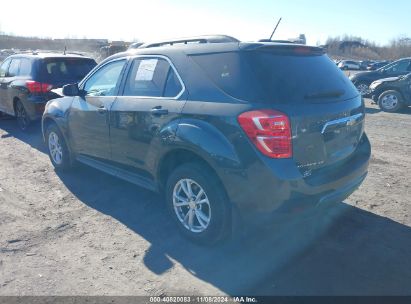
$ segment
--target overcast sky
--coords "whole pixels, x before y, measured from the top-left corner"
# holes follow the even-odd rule
[[[39,0],[33,1],[21,0],[19,1],[2,1],[0,16],[0,31],[17,35],[62,38],[71,37],[106,38],[112,40],[135,40],[150,41],[169,38],[206,34],[227,34],[243,40],[253,40],[268,38],[279,17],[284,18],[276,34],[277,39],[295,38],[301,33],[305,33],[309,44],[324,43],[327,37],[346,34],[360,36],[384,45],[394,38],[405,36],[411,37],[411,0],[347,0],[341,1],[327,0],[256,0],[252,1],[216,0],[156,0],[146,1],[136,0],[132,1],[122,0],[109,1],[65,0]]]

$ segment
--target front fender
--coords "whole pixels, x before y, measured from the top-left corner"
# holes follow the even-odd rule
[[[48,121],[52,121],[58,125],[64,136],[67,143],[67,114],[73,100],[73,97],[64,97],[60,98],[51,100],[46,104],[44,113],[42,119],[42,128],[43,140],[45,140],[46,125]]]

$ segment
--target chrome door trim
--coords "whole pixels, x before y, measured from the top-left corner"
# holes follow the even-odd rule
[[[160,99],[177,100],[183,95],[186,90],[186,87],[182,79],[173,63],[167,56],[161,55],[152,55],[146,54],[148,55],[135,55],[128,57],[133,61],[136,59],[152,58],[156,59],[157,58],[162,59],[168,62],[173,70],[175,74],[176,74],[182,88],[180,92],[174,97],[150,96],[134,96],[120,95],[118,96],[125,97],[135,98],[142,99]],[[127,79],[127,74],[126,77]]]

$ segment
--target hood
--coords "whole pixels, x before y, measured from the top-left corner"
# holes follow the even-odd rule
[[[399,80],[400,77],[399,76],[397,77],[390,77],[377,80],[375,81],[382,82],[391,82]]]
[[[381,75],[381,73],[377,71],[362,71],[364,72],[359,72],[355,74],[350,77],[351,79],[362,78],[364,77],[367,78],[375,77]]]

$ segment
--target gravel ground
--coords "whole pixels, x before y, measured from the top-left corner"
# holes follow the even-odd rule
[[[0,295],[226,295],[245,294],[268,295],[411,295],[411,197],[409,187],[411,176],[411,108],[397,114],[383,113],[367,102],[366,130],[372,143],[373,151],[368,177],[360,189],[345,201],[330,209],[317,210],[309,215],[298,214],[283,216],[249,233],[247,238],[236,239],[218,247],[206,248],[194,245],[181,238],[166,212],[161,197],[132,185],[81,165],[73,172],[62,174],[54,171],[46,154],[38,124],[28,135],[18,131],[15,120],[6,118],[0,119]]]

